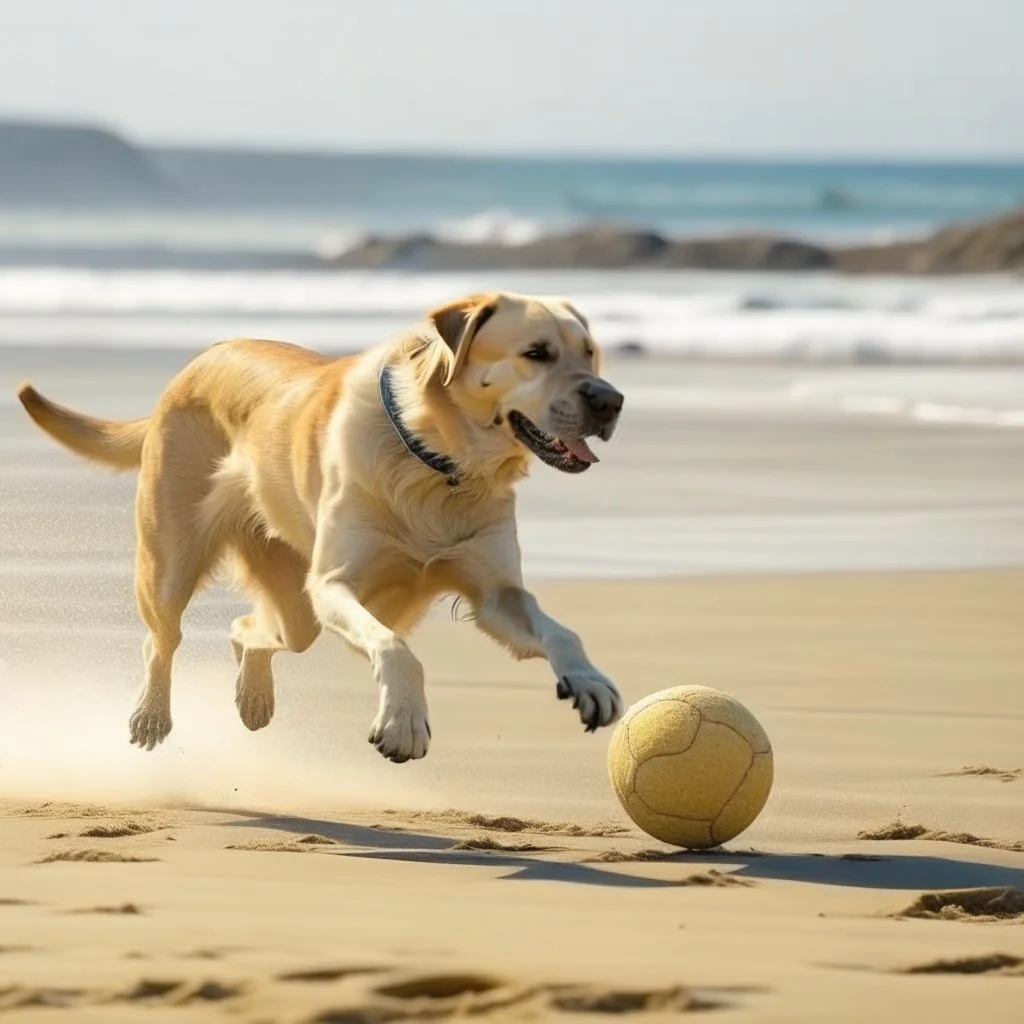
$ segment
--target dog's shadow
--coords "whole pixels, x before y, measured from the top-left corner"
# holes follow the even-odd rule
[[[518,851],[456,849],[459,839],[398,829],[291,816],[255,815],[226,823],[226,827],[260,827],[294,835],[315,834],[335,841],[339,847],[321,846],[322,852],[339,856],[435,864],[499,867],[511,869],[504,879],[526,881],[549,881],[619,888],[654,888],[679,887],[682,880],[661,879],[628,873],[628,861],[612,869],[585,863],[557,861]],[[650,863],[675,865],[686,870],[712,861],[717,865],[734,867],[733,876],[753,880],[784,880],[850,887],[901,890],[961,889],[996,886],[1024,886],[1024,868],[902,853],[890,855],[873,851],[869,858],[815,854],[754,854],[724,850],[670,853]]]
[[[723,851],[716,856],[716,863],[738,866],[732,874],[752,880],[771,879],[850,887],[901,890],[947,890],[1000,886],[1024,887],[1024,868],[955,859],[956,847],[950,843],[950,858],[900,853],[891,854],[872,852],[870,857],[814,854],[762,854],[755,857]]]
[[[450,864],[472,866],[507,867],[514,870],[505,878],[557,881],[609,887],[654,888],[674,886],[675,882],[623,874],[580,864],[542,860],[519,852],[462,850],[456,849],[459,839],[384,827],[378,828],[343,822],[284,816],[255,816],[248,819],[228,822],[227,826],[257,827],[277,830],[291,834],[316,834],[336,841],[340,847],[319,847],[321,851],[341,856],[436,864]]]

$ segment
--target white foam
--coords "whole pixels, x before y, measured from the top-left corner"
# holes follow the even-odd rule
[[[847,394],[819,395],[797,386],[773,389],[755,388],[735,389],[715,387],[690,388],[640,384],[631,384],[627,390],[630,410],[668,413],[685,411],[738,412],[771,412],[791,414],[794,408],[805,407],[809,415],[831,410],[838,414],[909,418],[924,424],[977,426],[999,428],[1024,428],[1024,408],[994,408],[976,405],[961,405],[930,401],[914,401],[895,395]]]
[[[639,344],[648,353],[706,359],[849,363],[1024,362],[1024,281],[997,278],[948,281],[855,279],[809,274],[600,273],[510,272],[505,274],[366,272],[105,271],[52,267],[0,269],[0,342],[101,343],[105,329],[126,344],[187,346],[243,332],[317,342],[334,336],[340,344],[360,347],[416,322],[427,308],[466,292],[496,288],[568,294],[586,311],[596,336],[608,348]],[[531,228],[497,215],[494,220],[456,228],[482,232],[527,231]]]
[[[347,223],[330,228],[330,218],[316,211],[307,214],[214,210],[184,210],[92,211],[30,208],[22,210],[0,207],[0,246],[31,247],[116,249],[136,246],[212,252],[228,250],[276,252],[282,255],[315,251],[321,242],[331,237],[346,240],[346,249],[364,233]]]
[[[256,313],[270,315],[362,315],[373,313],[418,317],[431,304],[465,289],[464,279],[450,275],[435,277],[411,274],[266,272],[202,271],[106,271],[68,268],[0,268],[0,314],[146,314],[155,315]]]
[[[906,403],[901,399],[882,396],[871,396],[847,395],[841,397],[839,403],[841,408],[846,412],[886,415],[900,414],[906,410]]]
[[[975,369],[969,372],[944,367],[866,371],[848,370],[796,381],[787,388],[788,397],[796,403],[822,408],[832,407],[851,414],[905,417],[922,423],[1014,428],[1024,427],[1024,372],[1014,369]]]
[[[1003,411],[973,407],[953,406],[929,402],[922,402],[913,404],[909,414],[915,419],[924,422],[956,424],[970,424],[987,426],[1024,427],[1024,410],[1015,410]]]
[[[433,233],[437,238],[468,244],[497,244],[513,246],[528,244],[540,238],[547,229],[544,225],[530,219],[516,216],[506,211],[498,209],[484,211],[473,216],[453,221],[443,221]]]

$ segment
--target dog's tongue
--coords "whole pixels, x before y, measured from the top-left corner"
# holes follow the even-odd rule
[[[584,439],[572,441],[562,438],[562,442],[570,453],[579,460],[589,464],[597,463],[599,459],[590,448]]]

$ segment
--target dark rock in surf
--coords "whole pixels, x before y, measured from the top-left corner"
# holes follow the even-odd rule
[[[1009,213],[985,222],[955,225],[942,229],[925,239],[872,246],[854,246],[836,249],[834,253],[835,265],[838,270],[848,273],[905,274],[952,274],[1024,272],[1024,206]]]
[[[788,239],[758,236],[672,241],[654,232],[601,225],[564,234],[550,235],[522,245],[447,242],[424,235],[389,238],[373,237],[328,262],[333,267],[355,269],[380,269],[456,270],[475,269],[638,269],[795,270],[828,268],[831,255],[820,246]]]

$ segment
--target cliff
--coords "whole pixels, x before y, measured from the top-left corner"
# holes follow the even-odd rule
[[[169,197],[171,190],[162,180],[144,151],[132,145],[115,133],[97,127],[0,120],[0,203],[52,205],[59,204],[120,205],[158,202]]]

